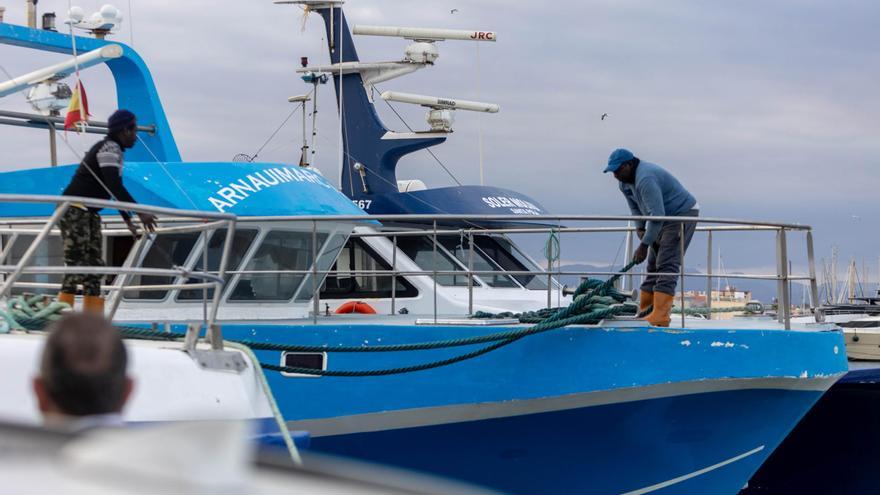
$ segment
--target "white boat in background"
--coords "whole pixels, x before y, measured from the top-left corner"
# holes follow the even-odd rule
[[[839,324],[843,330],[849,359],[863,361],[873,361],[876,367],[880,368],[880,316],[873,316],[865,318],[858,318],[845,322]]]
[[[200,421],[139,428],[89,430],[73,435],[0,422],[0,477],[3,481],[3,493],[19,495],[39,495],[55,493],[69,495],[152,495],[160,493],[178,495],[276,495],[296,493],[320,493],[325,495],[420,494],[438,494],[486,495],[494,493],[467,485],[397,470],[335,458],[310,456],[304,466],[292,466],[288,459],[265,454],[258,455],[249,439],[253,433],[246,423],[235,421]]]

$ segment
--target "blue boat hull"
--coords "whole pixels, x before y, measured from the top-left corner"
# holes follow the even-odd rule
[[[440,474],[513,493],[535,494],[548,493],[736,493],[820,395],[816,392],[757,389],[685,395],[493,419],[363,433],[313,437],[312,449]]]
[[[445,475],[503,490],[521,493],[575,492],[616,493],[646,489],[674,493],[736,493],[822,394],[847,368],[840,332],[800,332],[769,330],[736,330],[570,327],[531,336],[478,358],[435,369],[389,376],[315,378],[268,373],[268,380],[290,429],[310,431],[313,449]],[[224,337],[278,343],[335,346],[426,342],[494,332],[498,328],[353,324],[340,317],[314,325],[225,325]],[[398,367],[442,359],[474,350],[472,346],[414,352],[327,353],[326,368],[332,370],[366,370]],[[276,364],[282,361],[279,352],[257,351],[260,361]]]

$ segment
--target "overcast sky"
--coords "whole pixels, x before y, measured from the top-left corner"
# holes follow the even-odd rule
[[[350,24],[381,24],[497,30],[499,43],[440,42],[437,66],[381,85],[385,89],[497,102],[503,110],[495,116],[458,112],[455,135],[434,151],[463,183],[479,183],[478,130],[483,127],[486,183],[522,191],[557,213],[623,214],[627,209],[612,177],[600,173],[611,149],[623,146],[673,172],[700,201],[703,216],[774,219],[812,224],[816,229],[817,257],[828,257],[834,244],[843,258],[866,259],[876,279],[880,232],[876,210],[880,185],[880,99],[880,36],[876,28],[880,3],[872,1],[705,1],[577,0],[543,4],[495,0],[437,1],[355,0],[346,5]],[[270,0],[228,1],[131,0],[117,3],[127,17],[115,40],[132,44],[148,62],[185,161],[229,160],[237,153],[254,153],[292,110],[285,98],[309,91],[295,73],[300,56],[309,56],[313,63],[327,61],[321,18],[311,14],[302,30],[302,13],[297,7],[273,5]],[[37,130],[1,129],[2,170],[42,166],[47,163],[46,135]],[[317,166],[338,182],[336,119],[331,86],[323,88]],[[772,263],[772,243],[768,237],[723,240],[725,263],[731,267],[765,267]],[[108,70],[98,67],[83,76],[95,117],[103,119],[114,109],[115,97]],[[297,114],[260,153],[261,160],[296,162],[301,121]],[[424,151],[403,159],[398,178],[421,178],[432,187],[453,183]],[[364,61],[401,59],[406,42],[398,39],[358,37],[359,54]],[[1,46],[0,65],[13,74],[21,74],[61,58]],[[70,136],[74,151],[61,147],[63,161],[72,162],[95,138]],[[7,22],[24,23],[24,1],[5,1]],[[398,106],[408,123],[425,129],[423,108]],[[39,9],[66,18],[67,1],[40,0]],[[610,262],[609,254],[566,252],[565,259]],[[10,97],[0,102],[0,109],[27,110],[23,97]],[[382,105],[379,111],[390,127],[400,129],[403,125]],[[90,13],[102,3],[88,0],[76,3]]]

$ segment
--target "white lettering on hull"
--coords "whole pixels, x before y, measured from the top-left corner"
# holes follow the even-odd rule
[[[208,200],[218,211],[223,212],[262,190],[271,188],[280,184],[292,182],[306,182],[318,185],[330,189],[334,188],[315,172],[308,170],[292,167],[276,167],[249,174],[218,189]]]
[[[517,198],[504,197],[500,196],[493,197],[484,197],[480,199],[491,208],[508,208],[511,214],[522,215],[539,215],[542,213],[541,209],[531,202]]]

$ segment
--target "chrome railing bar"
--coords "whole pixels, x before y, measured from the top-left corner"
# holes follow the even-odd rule
[[[473,270],[473,275],[508,275],[525,276],[532,275],[536,276],[551,275],[591,276],[606,276],[619,275],[618,271],[570,271],[556,272],[519,270],[515,271],[495,270]],[[316,270],[319,275],[327,274],[375,275],[388,277],[410,275],[433,276],[434,270],[408,271],[378,270]],[[286,274],[295,275],[312,274],[311,268],[302,270],[240,270],[228,271],[227,274],[256,275],[282,275]],[[777,280],[781,277],[774,275],[750,274],[725,274],[725,278],[763,280]],[[436,270],[437,275],[453,275],[461,277],[467,276],[468,270]],[[678,277],[680,272],[645,272],[644,275],[672,276]],[[789,276],[787,280],[798,281],[807,281],[811,279],[807,274],[800,276]],[[694,277],[707,278],[716,276],[703,273],[685,273],[685,277]]]
[[[396,292],[397,274],[396,276],[397,268],[397,236],[392,236],[392,265],[391,267],[392,271],[396,275],[392,275],[391,286],[391,315],[396,314]]]
[[[202,238],[202,251],[201,255],[202,261],[201,261],[203,270],[208,270],[208,252],[209,238],[208,231],[203,231],[200,235]],[[208,326],[208,288],[206,287],[202,289],[202,308],[203,324],[207,332]]]
[[[204,288],[212,288],[219,282],[213,281],[209,282],[204,282],[181,284],[172,283],[168,284],[135,285],[122,287],[118,289],[120,292],[137,291],[147,292],[161,290],[175,290],[173,289],[190,290]]]
[[[473,312],[474,302],[473,297],[474,281],[473,276],[474,244],[473,233],[469,231],[468,236],[469,249],[468,260],[468,314],[472,316]]]
[[[222,338],[219,327],[216,324],[220,303],[225,287],[225,280],[227,273],[227,267],[237,224],[235,216],[227,220],[227,229],[226,236],[218,270],[218,276],[220,283],[214,292],[208,324],[208,329],[212,329],[216,328],[217,337]],[[207,266],[203,267],[207,270]]]
[[[3,247],[3,249],[0,253],[0,264],[4,263],[9,253],[11,252],[12,248],[19,237],[19,233],[13,232],[8,241]]]
[[[680,291],[681,325],[683,329],[685,326],[685,256],[686,252],[685,247],[685,222],[680,222],[680,241],[679,245],[680,253],[679,283]]]
[[[816,321],[820,323],[824,321],[824,317],[818,309],[820,307],[818,285],[817,281],[814,257],[814,248],[812,231],[807,231],[806,238],[808,260],[810,280],[810,286],[811,308],[815,316]]]
[[[313,307],[313,324],[317,325],[317,320],[319,311],[320,295],[317,289],[317,222],[312,220],[311,245],[311,257],[312,275],[311,279]]]
[[[197,282],[188,284],[178,284],[174,283],[168,284],[143,285],[119,287],[114,285],[114,286],[101,287],[103,291],[110,292],[118,291],[122,292],[138,290],[139,291],[167,290],[182,289],[197,289],[205,285],[212,287],[218,282]],[[32,282],[19,282],[15,284],[15,288],[33,288],[60,289],[62,283]]]
[[[139,236],[136,241],[132,249],[133,255],[128,257],[135,263],[140,259],[142,249],[146,244],[147,236]],[[123,298],[123,293],[120,291],[114,294],[107,319],[112,321]],[[128,283],[130,275],[128,274],[123,274],[118,276],[118,284],[116,284],[116,290],[120,289]]]
[[[713,280],[712,273],[713,268],[712,257],[713,232],[710,231],[707,235],[707,267],[706,290],[707,299],[706,304],[708,311],[707,319],[711,319],[712,295],[712,284]]]
[[[67,202],[62,202],[56,209],[44,226],[40,233],[36,236],[18,262],[14,271],[5,279],[0,287],[0,298],[7,296],[12,286],[18,279],[21,276],[23,268],[27,266],[31,261],[40,245],[55,225],[66,212],[71,204]]]
[[[80,274],[110,274],[114,275],[121,274],[141,275],[179,277],[193,277],[214,282],[218,281],[222,282],[222,279],[213,273],[205,272],[194,272],[183,269],[149,268],[135,267],[130,268],[101,266],[31,266],[22,268],[22,273],[27,274],[65,274],[69,273]],[[12,273],[17,270],[15,265],[1,265],[0,272]]]
[[[433,275],[433,310],[434,324],[438,323],[437,322],[437,254],[437,221],[433,220],[433,257],[432,261]],[[455,280],[453,277],[453,284]]]
[[[425,214],[396,214],[394,215],[315,215],[293,216],[260,216],[248,217],[249,220],[263,222],[283,222],[296,221],[303,222],[315,220],[320,222],[363,221],[379,222],[384,221],[419,222],[448,221],[458,223],[462,221],[508,221],[522,223],[527,223],[541,221],[618,221],[622,222],[633,221],[681,221],[696,222],[700,224],[710,224],[737,225],[776,228],[785,228],[789,230],[805,231],[811,229],[808,225],[758,220],[731,219],[710,217],[658,216],[591,215],[543,215],[531,216],[509,215],[466,215],[444,214],[435,215]]]
[[[786,330],[791,330],[791,306],[789,289],[788,264],[787,242],[786,235],[786,230],[784,227],[779,229],[780,259],[780,274],[781,278],[780,283],[782,289],[781,294],[782,303],[784,304],[782,313],[782,322]]]
[[[477,228],[438,230],[438,235],[452,235],[460,233],[462,230],[476,232],[483,234],[536,234],[547,233],[552,230],[569,233],[613,233],[634,232],[632,227],[606,227],[594,228],[563,227],[553,228],[515,229],[483,229]],[[206,223],[198,219],[182,219],[160,218],[160,223],[166,224],[174,222],[179,223],[189,222],[193,225],[157,228],[155,233],[160,234],[197,232],[212,230],[223,221],[214,221]],[[382,237],[397,235],[402,237],[411,236],[424,236],[426,231],[409,229],[400,231],[384,230],[373,232],[353,232],[350,236],[355,238],[374,237]],[[713,232],[717,231],[736,232],[759,231],[778,231],[777,227],[704,226],[696,228],[698,232]],[[117,221],[105,222],[113,227],[103,228],[102,233],[108,237],[131,235],[126,227],[116,227]],[[40,228],[20,229],[11,229],[4,229],[1,233],[39,234]],[[60,235],[60,230],[54,229],[50,235]],[[11,222],[4,219],[4,223]]]
[[[232,214],[194,210],[187,210],[141,204],[72,196],[29,195],[23,194],[0,194],[0,203],[44,203],[48,204],[61,203],[78,203],[90,207],[150,213],[157,215],[168,215],[176,217],[190,217],[194,219],[224,219],[235,218]]]

